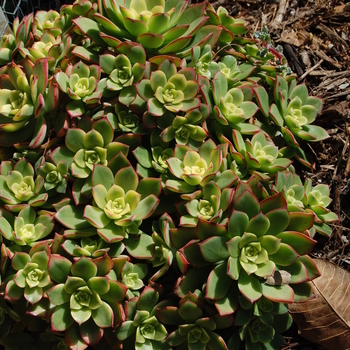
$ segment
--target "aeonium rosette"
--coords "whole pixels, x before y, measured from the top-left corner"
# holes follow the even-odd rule
[[[158,309],[158,316],[162,323],[177,326],[177,328],[170,334],[166,340],[169,345],[173,348],[179,346],[179,345],[190,350],[199,349],[217,349],[224,350],[228,349],[222,337],[215,332],[216,329],[229,327],[232,323],[230,319],[223,319],[220,324],[215,323],[219,318],[210,317],[206,314],[206,310],[202,308],[204,300],[204,294],[199,290],[197,289],[183,296],[179,302],[179,306],[167,305],[164,303]]]
[[[184,57],[189,55],[192,47],[199,43],[204,45],[208,43],[213,47],[218,39],[222,29],[213,25],[207,25],[208,17],[204,15],[205,7],[205,3],[189,5],[187,1],[166,1],[162,0],[150,1],[140,0],[136,1],[132,0],[126,7],[124,2],[119,0],[115,2],[107,2],[99,4],[99,13],[94,13],[91,19],[83,17],[73,19],[75,24],[82,32],[93,36],[95,40],[101,44],[107,43],[115,46],[119,44],[121,40],[128,40],[140,43],[147,51],[152,56],[159,54],[176,55],[179,57]]]
[[[80,128],[69,128],[66,133],[65,142],[66,146],[61,146],[55,149],[49,157],[52,159],[56,166],[56,170],[60,169],[64,171],[65,163],[67,163],[73,177],[77,178],[74,185],[75,193],[74,198],[77,204],[83,201],[81,194],[84,193],[85,197],[91,195],[91,183],[90,179],[93,168],[96,164],[100,164],[114,168],[113,164],[118,163],[120,153],[127,155],[128,151],[128,146],[119,142],[113,141],[114,134],[113,129],[107,118],[102,118],[96,121],[86,118],[81,121],[91,129],[87,132]],[[39,172],[47,171],[53,167],[46,164]],[[53,176],[52,170],[47,173]],[[61,173],[56,171],[58,178]],[[52,179],[49,176],[48,180]]]
[[[158,70],[151,72],[150,78],[141,80],[136,86],[138,95],[145,101],[147,101],[147,111],[152,115],[157,116],[161,116],[168,111],[175,113],[182,111],[185,112],[199,107],[201,103],[200,99],[197,96],[199,86],[196,80],[196,71],[192,68],[183,68],[178,71],[174,63],[167,60],[165,60],[159,65]]]
[[[274,176],[279,171],[285,170],[293,162],[288,158],[284,158],[282,151],[274,143],[271,138],[261,131],[254,134],[250,141],[248,138],[244,142],[240,131],[232,130],[233,139],[235,147],[231,147],[231,154],[233,159],[237,164],[241,174],[253,174],[261,179],[269,180],[270,176]]]
[[[1,144],[11,146],[17,142],[31,141],[28,147],[33,148],[39,147],[46,137],[47,126],[44,114],[55,110],[58,103],[58,87],[48,73],[48,62],[47,58],[38,58],[34,66],[27,60],[23,67],[12,62],[1,75],[1,82],[0,97],[0,118]],[[14,136],[10,136],[12,132]]]
[[[139,350],[147,348],[154,349],[169,350],[170,348],[165,342],[168,332],[162,323],[160,323],[157,317],[157,309],[159,296],[159,292],[155,289],[150,287],[146,287],[139,296],[133,298],[126,302],[126,320],[117,328],[116,332],[118,339],[124,341],[124,345]]]
[[[242,89],[238,87],[228,89],[228,81],[225,75],[221,72],[217,72],[212,82],[213,88],[213,96],[215,105],[214,108],[214,115],[217,121],[224,126],[228,125],[232,128],[239,131],[244,134],[250,134],[259,131],[259,127],[248,123],[246,121],[256,114],[258,107],[255,103],[248,99],[246,99],[249,95],[252,99],[252,91],[248,90],[250,94],[244,94]]]
[[[283,191],[287,202],[288,212],[299,212],[304,210],[304,204],[306,200],[305,190],[302,182],[300,178],[297,174],[289,172],[283,171],[285,172],[279,172],[276,174],[275,183],[271,185],[272,193],[275,193]]]
[[[61,17],[57,11],[53,10],[47,11],[37,11],[34,18],[33,25],[33,31],[36,38],[42,38],[42,34],[49,33],[55,37],[61,34],[62,30],[60,21]]]
[[[28,205],[35,206],[40,206],[45,203],[48,197],[48,194],[43,192],[44,179],[39,174],[34,181],[35,172],[32,165],[24,159],[20,159],[14,166],[10,161],[2,161],[0,167],[0,197],[2,201],[6,203],[5,206],[9,210],[17,212],[19,211]]]
[[[146,61],[146,54],[144,49],[140,44],[129,42],[124,42],[117,47],[118,55],[114,56],[110,54],[100,55],[100,64],[103,71],[110,76],[106,79],[106,89],[113,91],[118,91],[132,86],[141,80],[144,74],[144,65]]]
[[[127,289],[116,280],[116,275],[112,269],[113,265],[112,261],[106,255],[92,261],[84,257],[78,259],[72,264],[68,259],[56,254],[51,254],[48,264],[48,269],[51,279],[57,283],[47,293],[50,302],[55,306],[51,318],[51,327],[54,332],[65,332],[69,344],[77,337],[83,340],[83,344],[95,345],[100,341],[106,328],[112,327],[123,319],[120,306],[120,302],[124,299]],[[74,328],[77,323],[78,327],[78,333],[71,339],[70,327]]]
[[[67,94],[71,101],[66,106],[66,110],[71,118],[83,115],[86,109],[85,105],[94,105],[100,102],[100,99],[102,95],[102,91],[96,90],[100,79],[101,67],[97,65],[87,65],[81,61],[80,61],[73,65],[69,64],[64,72],[59,70],[55,75],[55,79],[60,89]]]
[[[186,203],[185,206],[188,214],[181,216],[180,221],[180,226],[193,227],[197,225],[199,219],[212,222],[223,224],[227,221],[227,209],[231,203],[234,192],[234,188],[225,188],[221,191],[218,185],[214,181],[210,181],[203,186],[202,193]]]
[[[0,223],[0,231],[4,238],[17,244],[20,246],[25,246],[25,245],[33,247],[38,241],[48,236],[54,228],[54,219],[52,213],[42,210],[36,213],[34,209],[31,206],[27,205],[20,211],[16,217],[12,213],[5,210],[6,209],[1,210]]]
[[[12,259],[11,264],[12,268],[17,271],[12,280],[8,281],[5,290],[5,299],[12,301],[19,300],[22,295],[29,303],[34,304],[40,301],[46,292],[51,286],[51,280],[48,271],[48,265],[50,250],[47,244],[38,244],[29,251],[29,254],[24,252],[15,252]]]
[[[314,216],[314,225],[307,231],[313,238],[316,232],[329,237],[331,235],[332,231],[328,223],[338,220],[338,216],[328,208],[331,202],[329,195],[329,187],[323,184],[319,184],[313,187],[311,180],[307,178],[303,184],[299,176],[295,173],[283,172],[278,172],[276,177],[275,184],[271,186],[272,193],[275,193],[282,190],[287,201],[289,212],[304,212]]]
[[[97,228],[98,234],[104,239],[109,242],[114,242],[121,241],[130,234],[139,234],[139,227],[144,219],[150,216],[154,211],[159,202],[158,198],[160,191],[160,179],[155,179],[147,178],[140,181],[136,173],[131,166],[124,167],[119,170],[114,177],[109,168],[102,167],[95,168],[95,172],[100,171],[105,175],[105,179],[100,180],[103,183],[95,184],[93,182],[92,192],[94,203],[85,207],[84,218],[92,225]],[[127,177],[128,181],[124,181]]]
[[[269,99],[267,93],[262,86],[254,89],[256,94],[258,103],[265,115],[270,117],[275,124],[280,128],[286,143],[294,148],[296,158],[311,167],[303,152],[299,146],[299,139],[314,142],[323,140],[329,137],[328,133],[321,127],[312,124],[322,109],[323,103],[320,98],[308,95],[307,87],[303,84],[297,86],[295,80],[290,81],[280,76],[276,76],[274,84],[274,103],[269,107],[268,103]]]
[[[285,341],[281,334],[287,330],[291,325],[293,321],[291,316],[288,312],[288,304],[272,302],[264,297],[253,303],[252,303],[241,295],[239,298],[239,307],[236,313],[235,326],[240,327],[237,333],[239,333],[239,337],[233,334],[228,342],[229,347],[234,342],[238,344],[245,340],[245,344],[250,347],[255,346],[264,349],[268,346],[273,346],[273,348],[277,348],[286,342]]]
[[[175,147],[174,156],[166,160],[167,163],[172,174],[177,179],[170,179],[166,181],[166,187],[175,192],[184,193],[191,193],[196,190],[198,186],[202,187],[207,183],[212,180],[216,182],[220,189],[231,186],[237,178],[232,169],[225,169],[223,162],[227,149],[223,147],[216,146],[212,140],[208,140],[200,147],[198,152],[193,150],[189,147],[184,145],[178,145]]]
[[[131,166],[122,166],[114,176],[110,169],[101,165],[95,165],[92,176],[92,195],[94,200],[92,205],[89,204],[84,207],[75,207],[71,205],[65,205],[57,212],[56,217],[63,225],[75,231],[85,228],[91,229],[91,225],[104,240],[109,243],[113,243],[123,241],[131,255],[139,253],[129,245],[133,245],[131,237],[128,241],[124,240],[131,234],[142,240],[140,244],[145,244],[145,250],[153,250],[153,242],[151,237],[141,232],[139,228],[143,220],[152,215],[159,202],[158,198],[160,191],[160,179],[147,178],[139,181],[138,176]],[[150,258],[148,251],[147,258]],[[124,181],[127,177],[128,181]]]
[[[166,113],[160,118],[158,123],[160,127],[165,127],[160,136],[165,142],[169,142],[174,138],[177,144],[189,145],[194,148],[199,147],[207,137],[207,131],[202,127],[206,125],[204,123],[205,118],[199,109],[195,109],[188,112],[183,116],[177,115],[174,117],[172,113]]]
[[[261,190],[254,189],[241,181],[233,198],[233,210],[228,223],[226,235],[215,236],[215,224],[208,223],[212,229],[207,228],[206,232],[214,232],[210,237],[204,237],[209,233],[203,233],[199,245],[200,250],[205,260],[214,263],[218,263],[209,275],[206,288],[206,297],[214,301],[218,310],[225,304],[224,300],[229,300],[233,297],[228,291],[231,285],[237,281],[239,290],[245,298],[253,302],[264,296],[268,299],[278,302],[291,302],[311,297],[313,291],[307,281],[317,276],[318,271],[314,264],[310,265],[311,260],[306,256],[312,249],[316,242],[303,232],[313,224],[313,218],[296,215],[290,218],[283,194],[278,193],[259,202],[258,198],[262,195]],[[272,282],[267,278],[280,273],[285,270],[292,276],[289,282]],[[218,293],[217,284],[225,285]],[[302,267],[303,273],[298,269]],[[306,219],[301,222],[301,218]]]
[[[331,227],[327,224],[338,220],[339,219],[337,214],[331,211],[328,207],[331,203],[330,192],[329,186],[324,184],[317,184],[316,186],[312,186],[311,180],[307,178],[304,184],[305,194],[306,199],[304,203],[306,212],[312,212],[315,216],[315,222],[313,227],[314,231],[312,233],[314,236],[315,231],[323,235],[330,237],[332,232]]]

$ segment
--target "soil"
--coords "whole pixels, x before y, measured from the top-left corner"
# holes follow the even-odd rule
[[[350,1],[326,0],[244,0],[226,1],[210,1],[214,7],[223,6],[236,18],[243,18],[248,22],[252,34],[266,26],[275,44],[282,45],[284,53],[293,72],[297,74],[297,83],[305,83],[308,88],[310,95],[321,97],[324,102],[324,108],[315,123],[326,129],[330,135],[329,139],[319,143],[313,143],[308,147],[315,160],[316,170],[312,171],[305,168],[301,170],[304,175],[312,179],[314,185],[321,183],[329,185],[330,189],[330,197],[334,200],[329,208],[338,215],[339,221],[332,224],[333,233],[330,238],[317,236],[318,243],[311,256],[331,261],[350,272],[350,159],[349,155],[350,121],[350,44],[349,40],[350,14]],[[284,337],[288,345],[283,349],[296,349],[303,350],[322,349],[321,347],[306,340],[299,336],[297,328],[295,323]]]

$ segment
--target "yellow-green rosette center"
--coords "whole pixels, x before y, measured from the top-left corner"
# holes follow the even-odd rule
[[[14,183],[11,187],[11,189],[17,199],[22,200],[27,200],[34,196],[33,189],[30,185],[23,181],[19,182],[21,183]]]
[[[302,126],[308,124],[308,122],[307,118],[302,115],[302,111],[299,109],[297,109],[291,108],[289,111],[290,116],[294,121],[297,127],[301,129]]]
[[[25,224],[19,231],[20,237],[25,238],[30,238],[34,235],[35,231],[35,228],[33,224]]]
[[[30,271],[29,271],[26,277],[26,281],[27,285],[31,288],[36,287],[39,283],[44,273],[39,269],[36,268]]]
[[[53,183],[59,182],[62,178],[62,176],[59,172],[55,171],[52,171],[48,173],[45,178],[46,182]]]
[[[143,337],[147,339],[154,339],[154,336],[156,331],[154,326],[150,324],[146,323],[140,325],[140,332]]]
[[[80,288],[74,293],[74,297],[77,303],[83,306],[89,307],[89,306],[91,299],[92,294],[88,287],[85,286]]]
[[[73,89],[76,94],[80,97],[83,97],[89,94],[89,79],[84,77],[85,78],[79,78],[77,82],[74,86]]]
[[[214,209],[210,202],[206,200],[200,200],[198,204],[198,208],[200,215],[201,215],[205,218],[209,218],[214,215]]]
[[[120,197],[113,200],[109,200],[106,205],[105,209],[106,215],[113,219],[119,219],[130,212],[131,211],[129,203],[125,203],[125,201],[124,197]]]

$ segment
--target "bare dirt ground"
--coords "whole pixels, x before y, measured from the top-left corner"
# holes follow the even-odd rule
[[[350,23],[350,1],[328,0],[242,0],[228,1],[210,1],[214,7],[223,6],[236,18],[243,18],[248,22],[252,33],[259,31],[266,26],[275,44],[283,45],[284,53],[293,72],[297,74],[299,83],[305,83],[309,90],[309,94],[324,98],[324,107],[322,113],[318,116],[316,123],[328,131],[330,138],[320,143],[310,145],[310,152],[316,161],[316,170],[312,172],[306,168],[302,169],[303,174],[312,179],[314,185],[324,183],[330,186],[332,202],[330,209],[338,215],[339,221],[332,224],[333,232],[331,238],[318,237],[318,243],[312,255],[333,262],[350,272],[350,158],[349,154],[350,122],[350,45],[349,37]],[[296,349],[303,350],[322,349],[321,347],[306,340],[299,336],[295,324],[285,336],[288,345],[284,349]]]

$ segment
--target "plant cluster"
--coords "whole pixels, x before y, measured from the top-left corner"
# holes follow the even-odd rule
[[[64,5],[60,11],[39,11],[14,22],[13,35],[4,35],[0,43],[0,255],[0,343],[9,349],[125,349],[256,350],[279,349],[284,340],[281,335],[292,323],[287,303],[306,301],[313,295],[310,281],[320,275],[316,265],[308,255],[316,243],[317,234],[331,235],[330,223],[338,218],[328,207],[331,201],[328,187],[297,176],[293,161],[311,168],[315,166],[306,151],[305,143],[320,141],[328,137],[326,130],[313,124],[322,107],[321,99],[309,95],[305,85],[298,85],[280,49],[273,46],[266,29],[250,37],[245,20],[232,18],[224,7],[214,9],[210,3],[191,4],[186,0],[77,0],[71,5]]]

